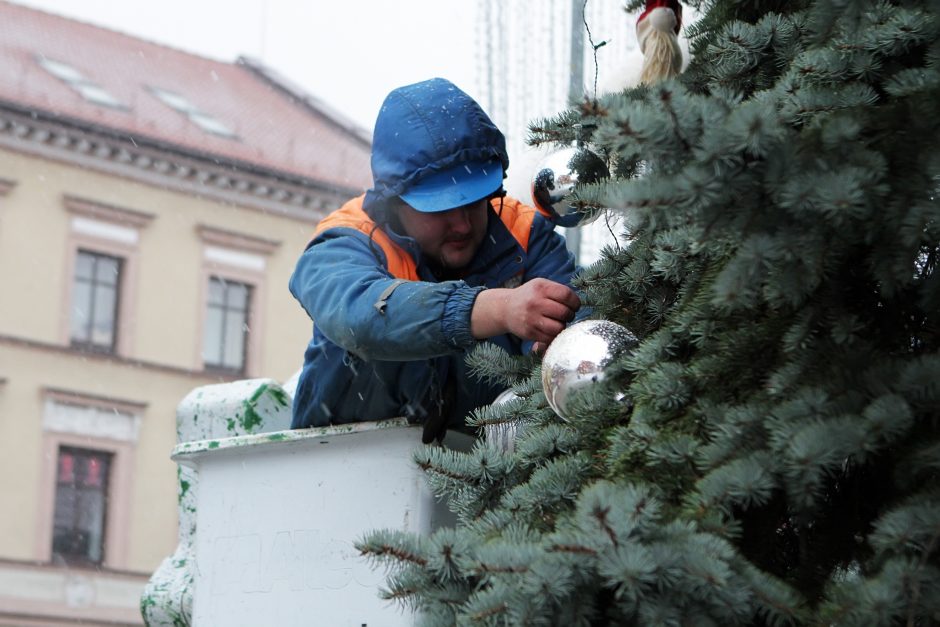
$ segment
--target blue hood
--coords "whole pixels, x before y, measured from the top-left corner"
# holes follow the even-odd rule
[[[421,178],[463,162],[497,160],[501,162],[505,174],[509,165],[504,136],[474,100],[447,79],[436,78],[396,89],[387,96],[378,114],[373,135],[371,166],[374,186],[366,193],[363,208],[376,222],[384,222],[384,207],[387,200],[398,197]]]

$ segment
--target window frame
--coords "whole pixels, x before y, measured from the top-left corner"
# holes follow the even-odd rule
[[[125,271],[126,261],[125,257],[100,252],[83,247],[76,248],[73,267],[69,321],[69,346],[76,350],[110,355],[117,354],[118,337],[122,322],[121,315],[122,284]],[[73,319],[75,307],[76,285],[80,280],[75,274],[78,264],[78,257],[83,254],[95,256],[95,264],[93,273],[97,275],[97,259],[113,259],[117,262],[118,270],[117,279],[114,286],[114,299],[112,315],[111,341],[109,345],[97,344],[92,339],[94,334],[95,320],[91,318],[87,321],[91,328],[89,340],[75,339],[73,332]],[[92,288],[91,299],[93,304],[95,299],[95,288],[99,285],[94,275],[90,282]],[[93,306],[92,311],[98,313]]]
[[[62,343],[76,351],[108,355],[129,356],[134,329],[136,293],[137,253],[136,248],[116,242],[90,236],[70,230],[67,252],[63,302],[67,305],[64,309],[61,332]],[[75,275],[78,257],[80,251],[85,251],[117,258],[121,260],[121,270],[117,287],[118,300],[116,305],[114,346],[112,351],[93,349],[82,343],[73,344],[71,336],[71,328],[75,294]]]
[[[249,346],[252,333],[251,329],[254,325],[253,315],[255,307],[255,301],[257,297],[255,284],[244,280],[237,280],[227,276],[223,276],[218,272],[210,272],[206,279],[205,294],[205,306],[203,320],[201,353],[203,362],[203,369],[209,372],[218,372],[224,374],[242,375],[246,373],[249,354],[251,350]],[[209,309],[213,306],[209,301],[211,291],[210,286],[213,280],[245,286],[248,291],[244,325],[248,325],[249,331],[243,334],[241,368],[233,368],[222,364],[210,363],[206,361],[205,349],[208,333]],[[222,334],[224,338],[225,319],[223,315],[222,326]],[[227,306],[223,305],[223,311],[228,312]],[[220,346],[224,357],[225,348]]]
[[[211,374],[233,375],[250,379],[258,372],[260,363],[261,336],[263,327],[261,302],[263,302],[265,282],[263,273],[254,272],[249,270],[228,266],[218,262],[209,261],[204,259],[201,272],[199,306],[200,335],[196,347],[196,363],[201,371]],[[214,277],[248,285],[251,289],[251,296],[249,300],[248,323],[249,328],[244,345],[245,356],[243,362],[243,368],[239,371],[214,366],[205,362],[203,352],[207,330],[209,299],[209,281]]]
[[[280,242],[234,232],[201,224],[195,228],[203,244],[198,317],[200,333],[196,346],[195,362],[198,369],[206,373],[233,374],[247,378],[256,376],[260,369],[265,321],[268,257],[280,246]],[[251,287],[248,317],[249,332],[245,344],[246,354],[242,371],[236,372],[207,365],[203,355],[207,325],[209,284],[212,277],[245,284]]]
[[[136,445],[142,417],[147,404],[92,396],[76,392],[45,387],[41,392],[43,397],[43,429],[40,462],[40,482],[34,555],[39,562],[53,565],[53,553],[54,519],[59,450],[63,447],[97,451],[111,455],[111,462],[102,547],[102,562],[98,564],[82,561],[68,562],[69,568],[107,568],[117,570],[126,569],[128,560],[132,488],[134,476]],[[120,439],[103,437],[99,434],[84,433],[79,430],[68,431],[56,426],[50,418],[57,405],[95,409],[107,413],[117,412],[130,417],[136,423]]]
[[[153,219],[153,215],[66,195],[64,199],[65,209],[70,215],[66,245],[62,286],[62,300],[64,304],[59,333],[61,343],[78,351],[98,354],[131,357],[136,323],[137,286],[139,247],[142,231]],[[97,350],[83,344],[72,345],[71,327],[75,288],[75,277],[78,255],[81,250],[121,259],[121,271],[117,287],[116,324],[113,351]],[[100,227],[97,233],[82,232],[83,225]]]
[[[56,476],[53,489],[54,493],[52,524],[52,544],[51,549],[52,561],[59,563],[55,549],[56,533],[56,516],[58,508],[58,497],[63,486],[61,481],[60,464],[63,454],[73,454],[75,459],[80,457],[91,458],[99,457],[108,460],[103,480],[102,493],[104,501],[104,509],[102,513],[100,546],[101,559],[96,561],[86,556],[70,555],[61,557],[61,561],[70,566],[84,566],[97,567],[104,564],[107,554],[108,513],[107,509],[110,503],[110,497],[114,462],[114,455],[110,452],[95,448],[60,445],[57,450],[56,459]],[[80,512],[76,508],[73,512],[73,529],[75,520]],[[76,490],[81,489],[75,485]]]

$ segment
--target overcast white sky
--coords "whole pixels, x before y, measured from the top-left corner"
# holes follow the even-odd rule
[[[447,77],[474,97],[474,1],[449,0],[158,0],[12,0],[16,3],[96,24],[223,61],[233,61],[241,55],[257,58],[371,131],[379,107],[387,92],[398,86],[436,76]]]

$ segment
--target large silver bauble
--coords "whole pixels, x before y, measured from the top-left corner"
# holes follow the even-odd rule
[[[566,228],[587,224],[595,220],[603,213],[602,209],[581,210],[574,205],[570,197],[576,186],[582,183],[591,183],[610,176],[604,161],[589,151],[573,147],[567,147],[545,157],[536,168],[531,187],[533,201],[538,207],[552,216],[555,223]],[[585,172],[585,177],[581,177],[575,165]]]
[[[523,430],[522,426],[516,423],[504,423],[500,424],[489,424],[484,427],[484,436],[487,447],[493,450],[511,454],[515,449],[515,444],[516,440]],[[512,388],[505,390],[493,401],[492,405],[499,405],[521,397],[516,394]]]
[[[544,394],[553,410],[566,421],[569,416],[569,404],[573,393],[605,379],[607,368],[612,362],[633,349],[638,343],[637,337],[623,326],[604,320],[586,320],[572,325],[557,335],[546,351],[542,363],[542,381]]]

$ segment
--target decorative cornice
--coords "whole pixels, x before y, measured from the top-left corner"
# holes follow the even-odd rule
[[[234,248],[266,255],[270,255],[280,246],[281,242],[221,229],[211,226],[200,224],[196,228],[199,235],[203,242],[229,248]]]
[[[17,182],[12,180],[0,178],[0,197],[5,196],[16,186]]]
[[[64,204],[67,210],[74,213],[115,223],[139,229],[147,226],[155,218],[154,214],[118,207],[69,195],[64,195]]]
[[[150,404],[146,402],[133,401],[93,395],[81,392],[50,387],[42,387],[41,391],[44,397],[63,404],[84,407],[94,407],[108,411],[115,410],[119,412],[133,415],[143,412]]]
[[[356,190],[332,188],[316,182],[247,164],[228,162],[210,155],[198,155],[176,146],[160,145],[156,143],[50,115],[36,115],[6,103],[0,103],[0,147],[61,161],[200,197],[282,215],[307,222],[315,222],[347,200]]]

